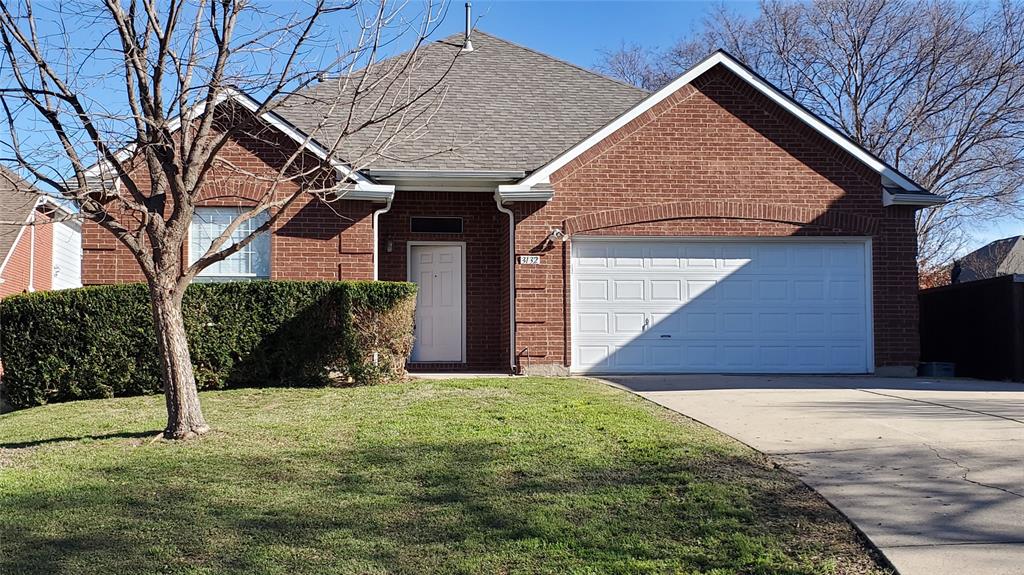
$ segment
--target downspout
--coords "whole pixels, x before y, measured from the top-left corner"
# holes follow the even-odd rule
[[[515,374],[516,370],[516,318],[515,303],[516,299],[515,288],[515,217],[513,212],[509,209],[503,206],[500,193],[496,192],[494,197],[498,211],[508,215],[509,221],[509,252],[508,256],[509,266],[509,319],[510,341],[510,367],[511,373]]]
[[[35,227],[36,211],[36,207],[34,206],[28,221],[30,236],[29,270],[26,292],[35,292],[34,283],[36,232]]]
[[[379,280],[379,216],[387,212],[391,209],[394,195],[392,194],[386,201],[385,207],[373,212],[372,220],[373,236],[373,281]]]

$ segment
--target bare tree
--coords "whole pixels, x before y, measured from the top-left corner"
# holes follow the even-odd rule
[[[618,61],[636,62],[635,47],[606,54],[601,69],[642,86],[653,76],[660,86],[717,48],[723,48],[745,62],[785,92],[929,190],[947,198],[947,204],[918,211],[919,267],[924,270],[946,265],[961,247],[970,228],[997,216],[1019,216],[1024,210],[1024,2],[1007,0],[1000,4],[971,4],[940,0],[818,0],[808,3],[765,0],[757,17],[745,18],[722,7],[709,14],[702,32],[651,58],[646,69],[619,73]]]
[[[674,67],[669,64],[667,68],[663,65],[663,57],[650,48],[634,43],[628,44],[624,42],[616,49],[606,49],[599,52],[600,60],[596,66],[597,71],[649,91],[653,91],[669,82],[672,78],[670,74]]]
[[[0,0],[0,103],[9,140],[0,145],[0,156],[77,206],[81,216],[112,234],[135,258],[149,287],[168,416],[166,438],[188,438],[209,430],[201,410],[182,318],[182,296],[187,285],[205,268],[242,250],[303,196],[315,195],[330,203],[360,182],[357,170],[404,136],[422,127],[444,92],[437,89],[444,72],[430,74],[430,82],[410,83],[420,49],[444,13],[445,5],[425,1],[410,19],[406,2],[306,0],[302,3],[258,3],[247,0],[115,0],[35,4],[30,0]],[[201,195],[213,188],[227,195],[243,181],[252,203],[193,262],[183,261],[189,227]],[[282,146],[280,134],[266,127],[293,98],[300,98],[316,113],[315,128],[293,136],[293,146]],[[265,141],[276,152],[270,172],[232,164],[223,152],[230,141],[243,136]],[[370,131],[372,146],[362,157],[338,157],[343,144],[356,133]],[[239,238],[243,223],[263,214],[262,223]],[[386,57],[400,44],[411,49],[402,56]]]

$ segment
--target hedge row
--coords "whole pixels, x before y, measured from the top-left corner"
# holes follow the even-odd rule
[[[408,283],[378,282],[251,282],[196,284],[187,288],[183,303],[185,321],[198,387],[204,389],[262,386],[318,386],[340,381],[364,384],[401,377],[412,343],[412,322],[416,285]],[[140,283],[18,295],[0,300],[0,359],[3,363],[2,398],[15,409],[53,402],[159,393],[161,388],[147,286]]]

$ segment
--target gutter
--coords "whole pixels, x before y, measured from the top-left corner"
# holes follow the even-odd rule
[[[946,203],[946,199],[941,196],[930,193],[906,193],[894,192],[887,188],[883,188],[883,195],[882,200],[883,206],[904,205],[923,207],[927,207],[939,205]]]
[[[525,172],[521,170],[433,170],[411,169],[367,169],[362,172],[376,180],[405,179],[465,179],[499,181],[514,181],[525,177]]]
[[[400,190],[416,191],[463,192],[480,192],[493,193],[496,185],[515,182],[524,177],[525,172],[514,170],[485,170],[481,171],[461,170],[374,169],[369,169],[364,173],[375,181],[393,185]]]
[[[550,183],[539,183],[541,184],[527,185],[518,184],[506,185],[499,185],[495,197],[499,199],[499,204],[524,201],[530,201],[547,202],[554,198],[554,190]]]

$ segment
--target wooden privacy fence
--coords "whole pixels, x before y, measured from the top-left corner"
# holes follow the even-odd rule
[[[919,293],[920,308],[921,358],[923,362],[954,362],[956,367],[956,375],[986,379],[1024,381],[1024,275],[1009,275],[924,290]]]

